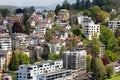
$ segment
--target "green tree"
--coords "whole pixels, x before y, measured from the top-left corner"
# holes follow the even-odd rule
[[[59,6],[58,4],[55,9],[55,10],[56,16],[61,8],[60,4]]]
[[[99,6],[94,6],[91,11],[91,15],[97,24],[98,23],[104,23],[106,19],[109,15],[108,13],[102,10],[101,10]]]
[[[118,56],[116,54],[109,50],[107,50],[106,49],[105,54],[104,56],[109,57],[110,61],[114,61],[118,60]]]
[[[49,41],[53,39],[52,35],[52,31],[49,29],[47,29],[45,37],[45,39],[47,42],[51,42]]]
[[[12,56],[12,57],[10,61],[9,66],[8,65],[9,70],[14,71],[16,71],[18,68],[19,64],[18,60],[19,61],[15,53],[13,51]]]
[[[70,10],[71,5],[69,5],[71,4],[67,2],[69,1],[65,0],[62,5],[61,8],[64,9]]]
[[[17,59],[18,57],[19,65],[25,64],[29,64],[30,63],[30,59],[29,59],[28,55],[27,55],[22,52],[20,53],[16,53]]]
[[[24,32],[27,34],[30,34],[31,26],[29,22],[26,22],[25,24],[25,28]]]
[[[59,59],[59,55],[58,55],[54,53],[50,53],[48,56],[48,60],[58,60]]]
[[[59,57],[62,58],[63,56],[63,52],[66,51],[66,47],[64,46],[62,46],[60,50],[60,52]]]
[[[101,47],[100,42],[98,39],[96,35],[94,35],[91,42],[92,47],[92,51],[94,55],[94,57],[98,57],[100,50],[100,45]]]
[[[91,16],[91,11],[87,10],[84,10],[83,15],[87,16]]]
[[[75,27],[75,28],[72,29],[73,34],[77,36],[80,36],[81,34],[81,30],[80,29]]]
[[[5,8],[6,9],[0,9],[0,12],[4,18],[5,18],[5,17],[10,15],[10,11],[9,10]]]
[[[71,49],[76,47],[77,45],[77,41],[74,39],[73,39],[70,44],[71,45]]]
[[[50,52],[50,49],[48,44],[44,44],[43,47],[43,54],[41,54],[42,59],[43,59],[47,60],[49,56]]]
[[[86,58],[87,62],[86,68],[88,73],[89,71],[90,73],[91,69],[90,67],[91,63],[92,57],[89,53]]]
[[[0,18],[3,18],[2,14],[0,14]]]
[[[105,66],[106,72],[107,79],[108,78],[110,78],[112,76],[113,72],[113,67],[109,65],[107,65]]]
[[[92,73],[93,72],[92,76],[93,80],[103,80],[105,78],[106,72],[105,68],[101,59],[97,58],[93,59],[92,58],[91,66],[92,64],[91,69]]]
[[[100,31],[101,29],[100,33],[100,37],[99,37],[101,42],[104,44],[107,50],[111,50],[115,47],[116,43],[116,40],[114,34],[111,30],[104,26],[101,26]]]

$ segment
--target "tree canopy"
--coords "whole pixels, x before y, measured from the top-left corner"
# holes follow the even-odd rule
[[[101,29],[100,34],[100,40],[105,46],[107,50],[111,50],[115,47],[116,43],[116,40],[114,35],[112,31],[106,27],[105,26],[101,26],[101,27],[100,31]]]

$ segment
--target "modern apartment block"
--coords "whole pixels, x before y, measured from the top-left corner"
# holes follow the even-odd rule
[[[84,34],[88,40],[92,40],[92,37],[95,35],[97,35],[98,38],[100,34],[100,25],[98,24],[96,24],[92,21],[84,21],[84,24],[82,25],[83,27]]]
[[[108,28],[112,30],[114,32],[116,32],[117,29],[120,28],[120,21],[109,21],[108,24]]]
[[[0,35],[0,50],[11,50],[12,49],[11,45],[12,46],[11,38],[8,33],[3,33],[1,34]]]
[[[37,63],[30,65],[23,65],[19,66],[19,70],[17,72],[17,80],[52,80],[63,77],[67,76],[71,74],[71,70],[63,70],[65,71],[62,70],[63,66],[63,61],[61,60],[57,61],[52,62],[54,61],[49,61],[45,63]]]
[[[71,69],[86,69],[86,57],[87,53],[86,50],[82,50],[78,49],[80,50],[73,50],[64,52],[63,61],[64,63],[63,64],[64,68]]]

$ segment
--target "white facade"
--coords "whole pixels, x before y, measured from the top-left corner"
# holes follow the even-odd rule
[[[97,35],[98,38],[100,34],[100,25],[98,24],[94,24],[94,22],[84,22],[83,26],[82,24],[83,28],[84,34],[88,40],[92,40],[92,37],[95,35]]]
[[[3,33],[5,34],[1,34],[0,37],[0,46],[1,48],[0,49],[3,50],[11,50],[12,49],[12,45],[11,38],[8,33]]]
[[[92,21],[91,17],[85,16],[77,16],[78,23],[79,25],[83,25],[84,21],[88,20],[87,21],[89,20],[90,21]]]
[[[47,26],[42,26],[44,27],[38,26],[36,26],[35,29],[35,33],[40,34],[41,33],[45,35],[46,33]]]
[[[37,79],[41,76],[39,75],[43,75],[51,73],[59,71],[58,72],[63,68],[63,61],[61,60],[59,61],[55,61],[53,62],[49,61],[45,63],[41,64],[40,63],[36,63],[32,65],[23,65],[19,66],[19,69],[17,73],[17,80],[39,80],[41,79]],[[42,80],[44,80],[43,78]]]
[[[58,18],[55,22],[55,24],[60,26],[64,26],[68,24],[66,21],[60,21]]]
[[[50,48],[50,53],[60,54],[61,47],[64,46],[65,46],[65,42],[58,42],[54,43],[52,42],[48,44]]]
[[[114,32],[116,32],[117,29],[120,28],[120,21],[109,21],[108,24],[108,28],[112,30]]]
[[[86,69],[86,61],[87,51],[85,50],[73,50],[69,51],[66,51],[64,52],[63,61],[64,68],[71,69]]]

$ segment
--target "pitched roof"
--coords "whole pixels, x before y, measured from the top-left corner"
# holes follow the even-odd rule
[[[81,40],[80,38],[76,36],[77,37],[70,37],[65,40],[68,42],[69,42],[73,40],[76,40],[78,44],[79,42],[80,44]]]
[[[54,43],[60,43],[64,41],[61,39],[54,39],[49,42]]]

